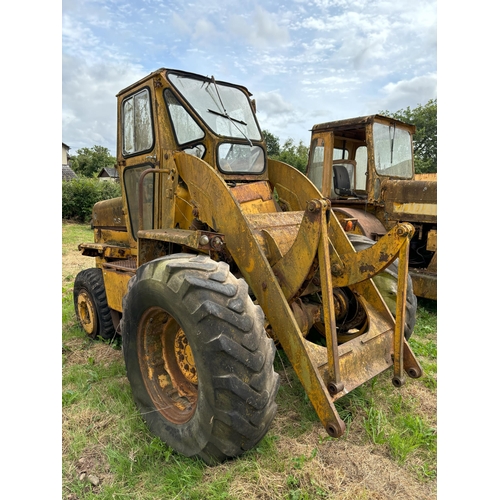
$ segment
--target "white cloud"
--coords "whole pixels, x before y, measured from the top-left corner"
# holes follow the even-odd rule
[[[256,101],[258,110],[273,116],[286,114],[291,112],[294,110],[294,106],[289,102],[286,101],[278,90],[274,90],[269,92],[256,92],[255,97]]]
[[[193,38],[197,40],[208,41],[213,40],[217,33],[217,30],[213,23],[206,19],[201,19],[196,22],[193,35]]]
[[[431,99],[437,98],[437,74],[430,74],[428,75],[420,76],[407,80],[403,80],[393,83],[389,83],[382,88],[382,92],[387,95],[380,101],[380,110],[385,109],[392,111],[396,111],[408,107],[412,108],[420,104],[424,105]]]
[[[258,5],[251,16],[245,13],[231,16],[228,23],[228,28],[235,37],[237,41],[241,37],[256,48],[265,49],[270,47],[277,48],[288,43],[290,39],[287,27],[280,25],[276,16]]]

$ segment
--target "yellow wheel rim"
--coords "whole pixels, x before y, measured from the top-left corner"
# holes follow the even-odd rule
[[[91,299],[89,294],[83,289],[78,296],[78,313],[80,322],[84,330],[88,335],[92,335],[96,333],[97,329],[97,318],[94,306]]]

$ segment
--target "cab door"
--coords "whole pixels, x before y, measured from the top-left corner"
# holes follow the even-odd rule
[[[147,84],[122,96],[119,103],[119,126],[118,149],[119,165],[122,169],[122,180],[123,206],[129,232],[136,242],[140,223],[143,229],[152,229],[157,226],[158,211],[156,206],[158,194],[157,189],[158,180],[153,173],[144,173],[149,169],[157,167],[158,149],[155,133],[155,128],[153,108],[153,91]]]

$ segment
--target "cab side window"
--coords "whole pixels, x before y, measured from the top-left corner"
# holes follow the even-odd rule
[[[151,111],[151,103],[149,89],[146,88],[124,100],[122,105],[123,127],[123,154],[127,156],[151,150],[153,146],[153,125]]]
[[[355,158],[356,161],[355,190],[359,190],[366,191],[367,175],[367,146],[361,146],[356,149]]]

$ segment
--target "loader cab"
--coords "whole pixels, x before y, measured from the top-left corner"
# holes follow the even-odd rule
[[[267,179],[267,158],[265,144],[255,114],[255,107],[247,88],[191,73],[161,68],[118,94],[118,128],[117,151],[118,168],[122,184],[123,206],[128,231],[135,243],[139,229],[157,229],[175,227],[188,229],[193,215],[183,212],[184,202],[186,210],[190,210],[185,199],[187,195],[178,174],[169,162],[172,153],[180,151],[198,157],[217,170],[218,174],[228,182],[239,183]]]
[[[315,125],[312,130],[307,176],[325,196],[335,201],[350,200],[362,200],[373,202],[380,201],[381,187],[384,179],[414,179],[412,136],[415,130],[414,126],[380,115],[373,115],[359,118],[331,122]]]

